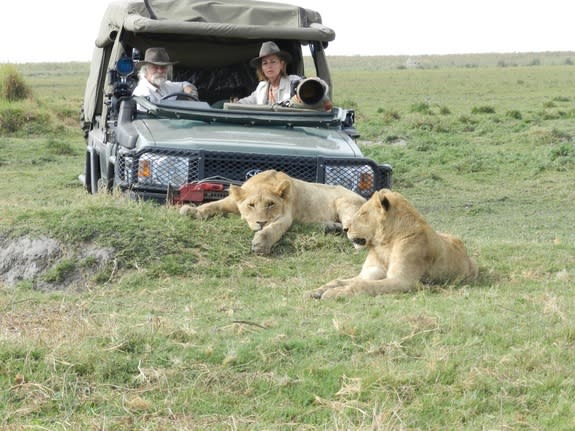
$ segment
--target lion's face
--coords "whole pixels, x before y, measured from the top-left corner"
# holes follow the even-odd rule
[[[344,228],[347,232],[347,235],[357,249],[373,244],[374,240],[380,236],[380,232],[385,222],[390,203],[383,191],[375,193],[370,199],[361,206]]]
[[[285,198],[286,188],[281,185],[268,187],[261,184],[253,190],[240,188],[235,186],[230,187],[230,193],[236,201],[241,216],[248,224],[253,231],[258,231],[262,229],[267,225],[283,217],[286,211],[286,202]]]

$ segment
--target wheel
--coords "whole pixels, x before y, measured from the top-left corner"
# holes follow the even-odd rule
[[[108,175],[106,184],[106,188],[109,193],[113,192],[115,177],[115,165],[109,161],[108,166],[108,171],[107,169]]]
[[[100,164],[98,155],[92,146],[89,146],[86,155],[86,160],[85,173],[84,184],[86,189],[88,193],[93,194],[97,194],[99,186],[99,181],[101,177]]]
[[[162,101],[167,99],[174,98],[177,100],[181,100],[185,99],[193,101],[199,101],[199,99],[194,95],[183,92],[174,92],[162,97],[160,100]]]
[[[90,156],[90,152],[86,150],[85,162],[85,166],[83,178],[83,183],[84,187],[89,194],[93,193],[92,192],[91,185],[91,169]]]

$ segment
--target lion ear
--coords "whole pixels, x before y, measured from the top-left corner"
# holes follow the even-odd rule
[[[244,198],[245,194],[245,190],[240,187],[233,184],[230,184],[229,190],[229,194],[233,199],[237,201],[241,201]]]
[[[389,199],[384,194],[384,196],[381,200],[381,204],[385,211],[389,211],[389,209],[391,205]]]
[[[286,199],[290,192],[291,188],[291,184],[289,181],[285,180],[286,181],[281,181],[277,186],[275,190],[276,194],[283,199]]]

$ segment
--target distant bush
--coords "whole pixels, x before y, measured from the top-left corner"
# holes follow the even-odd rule
[[[13,65],[4,65],[0,67],[0,97],[5,100],[12,102],[22,100],[28,98],[32,93],[30,88]]]
[[[395,121],[399,121],[401,117],[398,111],[394,110],[384,110],[380,112],[383,114],[382,120],[383,119],[384,124],[389,124]]]
[[[25,101],[14,103],[0,103],[0,136],[10,134],[39,134],[52,133],[56,126],[49,112],[45,110],[38,109],[35,102]]]
[[[17,108],[12,108],[0,110],[0,133],[13,133],[21,129],[26,122],[26,115],[23,109],[16,107]]]
[[[473,132],[478,121],[467,115],[460,115],[458,119],[459,123],[460,123],[464,126],[463,129],[466,132]]]
[[[447,115],[451,114],[451,110],[446,106],[441,106],[440,109],[440,114],[443,115]]]
[[[61,107],[48,107],[33,96],[33,91],[13,64],[0,65],[0,135],[16,135],[14,136],[49,134],[66,130],[72,116],[72,112]],[[56,151],[67,151],[58,148]]]
[[[424,114],[429,114],[431,113],[431,109],[430,105],[426,102],[422,102],[415,104],[411,105],[410,110],[412,112],[416,112]]]
[[[538,116],[543,120],[555,120],[561,118],[561,116],[558,112],[545,110],[537,113]]]
[[[439,122],[432,117],[421,117],[417,118],[414,118],[411,123],[411,128],[423,131],[431,132],[432,131],[441,132],[445,132],[446,130]]]
[[[495,113],[495,108],[492,106],[485,105],[483,106],[473,107],[471,112],[473,113],[471,114],[491,114]]]
[[[575,147],[567,143],[564,142],[559,145],[551,149],[550,154],[550,159],[555,160],[561,158],[575,158]]]
[[[562,170],[571,169],[575,166],[575,147],[570,143],[563,142],[557,146],[554,146],[550,151],[549,156],[553,166],[558,170]]]
[[[560,142],[564,142],[569,141],[571,140],[571,136],[569,132],[565,132],[565,131],[554,128],[553,128],[551,132],[551,134],[554,140]]]
[[[553,98],[553,101],[560,102],[569,102],[570,100],[570,98],[566,96],[557,96]]]
[[[508,110],[505,115],[509,118],[520,120],[522,119],[522,115],[520,111],[518,110]]]

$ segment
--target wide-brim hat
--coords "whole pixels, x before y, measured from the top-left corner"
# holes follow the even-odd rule
[[[276,55],[282,59],[287,63],[291,62],[292,58],[289,53],[280,49],[277,44],[271,41],[263,42],[259,52],[259,56],[251,59],[249,63],[252,67],[256,68],[260,65],[262,58],[272,55]]]
[[[138,67],[146,64],[151,64],[159,66],[169,66],[177,63],[178,62],[171,61],[167,52],[165,48],[148,48],[145,53],[144,59],[138,62]]]

